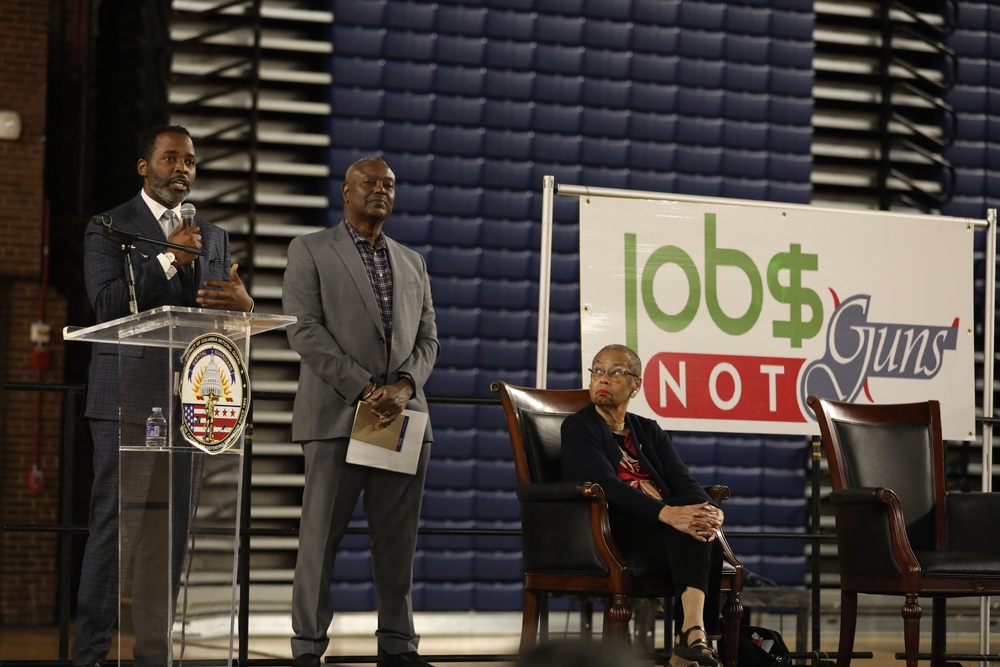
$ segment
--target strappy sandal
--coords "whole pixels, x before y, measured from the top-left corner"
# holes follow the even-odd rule
[[[718,655],[710,646],[707,641],[707,632],[700,626],[694,626],[679,634],[673,649],[673,654],[683,659],[695,662],[702,667],[717,667],[719,663]],[[697,638],[692,641],[690,635],[695,630],[706,636]]]

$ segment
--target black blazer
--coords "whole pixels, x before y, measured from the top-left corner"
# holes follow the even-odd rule
[[[599,483],[606,495],[610,507],[646,524],[660,526],[658,515],[663,505],[687,505],[711,501],[704,489],[691,475],[673,445],[670,436],[653,420],[629,413],[626,414],[627,425],[638,445],[638,459],[643,470],[647,472],[664,494],[665,501],[661,503],[617,478],[617,470],[622,454],[616,438],[592,403],[563,421],[562,430],[561,466],[563,478],[568,481],[587,481]]]
[[[130,345],[94,344],[92,349],[85,414],[88,418],[118,420],[121,405],[121,420],[143,424],[154,406],[163,407],[165,415],[169,405],[168,358],[162,349]],[[179,274],[168,280],[156,256],[166,249],[146,242],[137,242],[135,250],[130,253],[135,277],[136,300],[139,311],[167,305],[197,307],[196,291],[207,280],[228,280],[231,262],[228,236],[224,230],[201,218],[196,218],[202,237],[203,255],[194,262],[194,276],[190,281]],[[123,257],[118,239],[105,235],[102,226],[91,223],[86,228],[84,242],[84,267],[87,292],[99,324],[129,315],[129,298]],[[147,238],[163,239],[163,232],[140,193],[131,200],[109,211],[115,228],[130,231]]]

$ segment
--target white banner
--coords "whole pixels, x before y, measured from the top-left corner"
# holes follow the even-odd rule
[[[629,409],[678,430],[816,435],[819,431],[804,398],[812,393],[841,401],[887,403],[940,400],[945,439],[971,439],[975,429],[973,290],[973,226],[956,218],[766,205],[734,200],[658,201],[602,197],[580,197],[580,225],[582,363],[585,370],[601,346],[623,342],[637,351],[643,361],[643,387]]]

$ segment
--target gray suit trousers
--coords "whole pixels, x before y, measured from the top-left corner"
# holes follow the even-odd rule
[[[309,653],[323,656],[329,643],[327,633],[334,613],[330,590],[336,552],[347,528],[359,496],[364,491],[363,505],[368,521],[372,551],[372,566],[378,612],[377,640],[379,648],[390,654],[417,650],[419,637],[414,630],[411,595],[413,564],[419,517],[431,442],[424,442],[415,476],[346,463],[347,438],[304,442],[305,480],[297,562],[294,575],[292,620],[294,635],[291,642],[293,656]]]

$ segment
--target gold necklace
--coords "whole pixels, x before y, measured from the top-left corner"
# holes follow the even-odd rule
[[[624,421],[620,423],[611,424],[613,423],[608,423],[608,427],[609,426],[613,432],[622,432],[625,428],[625,423]]]

